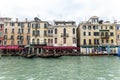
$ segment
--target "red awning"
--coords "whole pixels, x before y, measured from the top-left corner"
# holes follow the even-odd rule
[[[0,50],[6,49],[6,47],[4,46],[0,46]]]
[[[43,49],[50,50],[79,50],[79,47],[69,46],[46,46],[44,47],[43,48]]]

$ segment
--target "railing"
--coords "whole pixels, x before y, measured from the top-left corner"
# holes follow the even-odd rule
[[[62,32],[61,37],[69,37],[69,34],[68,33],[64,34]]]
[[[109,37],[109,35],[105,35],[107,36],[99,36],[103,39],[108,39]]]

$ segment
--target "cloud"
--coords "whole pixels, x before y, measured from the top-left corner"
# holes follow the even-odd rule
[[[0,8],[0,16],[6,16],[10,17],[23,19],[26,18],[26,17],[31,19],[35,17],[35,16],[39,16],[42,20],[46,20],[50,21],[55,20],[76,20],[78,22],[85,20],[92,16],[98,16],[102,19],[104,19],[108,20],[108,19],[112,20],[116,19],[119,20],[120,18],[120,13],[119,9],[120,5],[120,1],[118,0],[0,0],[1,3]]]

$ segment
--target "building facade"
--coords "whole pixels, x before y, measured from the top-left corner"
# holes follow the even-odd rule
[[[76,43],[77,45],[76,38],[77,40],[76,35],[76,26],[77,28],[76,23],[75,21],[54,21],[54,26],[53,24],[54,30],[54,46],[77,46]]]
[[[78,39],[77,40],[78,44],[77,45],[79,46],[82,53],[91,53],[95,52],[106,51],[106,47],[109,46],[110,46],[111,53],[112,52],[116,52],[116,47],[115,47],[117,43],[116,42],[116,25],[117,24],[113,23],[108,22],[110,21],[104,22],[101,20],[98,19],[100,18],[96,16],[92,16],[94,17],[91,17],[88,21],[80,23],[78,26],[77,31],[77,35]]]
[[[22,46],[29,44],[30,44],[30,32],[31,22],[28,22],[27,19],[24,21],[18,21],[18,19],[15,20],[17,21],[11,21],[13,20],[8,21],[4,21],[4,45],[7,45],[5,46],[10,45],[22,45],[20,46],[24,45]]]

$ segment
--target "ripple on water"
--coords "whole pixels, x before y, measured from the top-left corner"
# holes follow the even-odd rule
[[[2,80],[6,77],[3,76],[1,78],[0,76],[0,80]]]
[[[105,77],[98,77],[97,80],[106,80]]]

